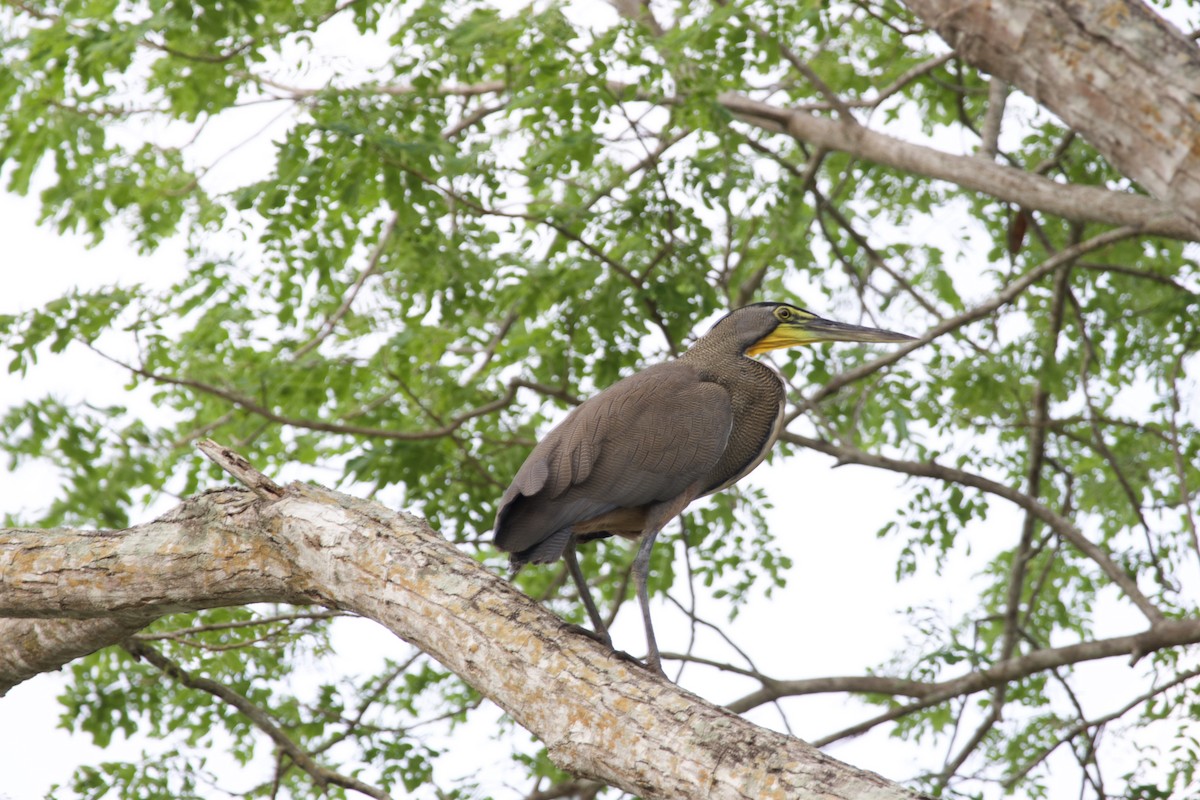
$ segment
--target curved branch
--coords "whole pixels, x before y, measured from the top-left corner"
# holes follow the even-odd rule
[[[736,119],[771,132],[781,132],[825,150],[850,154],[876,163],[954,184],[1030,210],[1038,210],[1076,221],[1140,227],[1144,233],[1191,241],[1200,240],[1200,221],[1190,219],[1179,206],[1134,193],[1109,190],[1102,187],[1056,182],[1039,173],[1046,165],[1027,171],[971,156],[958,155],[908,141],[859,125],[851,125],[819,115],[828,104],[783,107],[736,93],[724,93],[716,101]],[[433,90],[435,94],[466,96],[501,94],[510,88],[504,81],[493,80],[471,85],[447,85]],[[929,61],[902,77],[870,101],[847,103],[848,107],[872,107],[921,73],[945,62],[951,55]],[[679,103],[682,98],[649,96],[622,82],[608,81],[607,88],[618,98],[667,105]],[[324,89],[291,87],[254,75],[256,82],[286,92],[293,100],[308,97]],[[356,92],[402,95],[415,91],[409,85],[354,87]]]
[[[717,99],[729,112],[742,121],[770,131],[786,133],[792,137],[829,150],[849,153],[879,164],[949,182],[1029,209],[1040,210],[1074,221],[1141,227],[1145,233],[1192,241],[1200,240],[1200,222],[1190,220],[1175,206],[1148,197],[1091,186],[1059,183],[1039,175],[971,156],[960,156],[910,142],[861,126],[850,126],[816,114],[777,106],[734,93],[725,93]]]
[[[989,300],[954,317],[944,320],[927,331],[918,341],[891,349],[885,354],[857,367],[835,376],[818,388],[807,399],[807,405],[814,405],[847,385],[863,379],[898,361],[908,354],[935,339],[985,317],[1016,299],[1025,290],[1063,265],[1070,263],[1081,256],[1144,232],[1138,229],[1126,227],[1111,230],[1061,250],[1011,283]],[[798,412],[788,417],[789,422],[797,416]]]
[[[934,462],[914,462],[866,452],[851,447],[787,432],[779,438],[785,441],[834,456],[841,463],[857,463],[919,477],[929,478],[977,489],[1010,501],[1044,523],[1059,536],[1096,563],[1112,582],[1118,586],[1152,624],[1156,625],[1163,620],[1163,613],[1139,589],[1135,579],[1122,569],[1102,548],[1090,541],[1074,523],[1027,494],[1009,486],[977,474]]]
[[[341,774],[316,762],[310,753],[300,746],[260,707],[244,696],[217,681],[193,674],[149,645],[137,640],[129,640],[122,645],[135,658],[145,661],[179,684],[211,695],[234,708],[271,739],[282,753],[313,779],[317,786],[323,790],[330,785],[353,790],[379,800],[390,800],[390,795],[376,787],[365,783],[351,776]]]
[[[1200,619],[1162,621],[1140,633],[1055,648],[1039,650],[954,679],[934,684],[935,690],[916,702],[890,710],[883,714],[812,742],[820,748],[835,741],[860,735],[878,725],[938,704],[957,696],[977,692],[1057,667],[1128,654],[1133,662],[1150,652],[1166,647],[1200,643]]]
[[[1200,224],[1200,148],[1196,129],[1200,118],[1200,48],[1138,0],[1112,0],[1104,3],[1064,2],[1053,0],[1011,0],[1002,4],[976,0],[905,0],[907,6],[938,32],[965,60],[1028,93],[1084,136],[1119,169],[1172,206],[1194,231]]]
[[[498,705],[545,744],[554,763],[580,778],[591,778],[646,798],[704,797],[713,800],[744,800],[748,797],[871,797],[875,800],[915,800],[916,795],[877,776],[840,763],[795,738],[760,728],[679,688],[580,634],[434,533],[418,518],[317,487],[293,483],[277,501],[233,489],[199,495],[159,521],[125,531],[100,532],[7,530],[0,532],[0,616],[106,616],[115,610],[156,616],[177,610],[261,601],[315,603],[371,618],[435,658]]]

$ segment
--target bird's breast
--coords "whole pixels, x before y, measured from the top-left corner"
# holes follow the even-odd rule
[[[709,477],[705,495],[727,488],[748,474],[764,460],[781,431],[786,408],[786,395],[783,380],[770,366],[749,358],[743,358],[738,366],[736,377],[724,381],[720,375],[716,379],[728,390],[733,413],[733,422],[727,447],[716,469]]]

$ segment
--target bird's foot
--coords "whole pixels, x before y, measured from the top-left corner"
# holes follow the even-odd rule
[[[622,650],[617,649],[613,646],[611,638],[607,633],[601,633],[577,624],[564,622],[564,626],[570,631],[587,637],[607,647],[615,657],[645,669],[664,678],[667,677],[660,660],[652,659],[648,656],[644,660]]]
[[[667,676],[659,659],[648,656],[645,660],[638,662],[649,671],[667,680],[671,680]]]
[[[610,644],[607,649],[612,650],[612,655],[617,656],[620,660],[628,662],[644,669],[648,669],[652,672],[656,672],[654,668],[636,656],[622,650],[619,650]],[[662,675],[662,670],[660,669],[657,671]]]
[[[650,660],[649,658],[643,659],[634,658],[625,653],[619,653],[623,658],[640,667],[649,673],[668,681],[672,680],[666,674],[661,664]]]
[[[583,635],[596,641],[617,652],[613,647],[611,638],[607,632],[600,632],[592,630],[583,626],[571,623],[564,623],[566,628],[575,633]]]

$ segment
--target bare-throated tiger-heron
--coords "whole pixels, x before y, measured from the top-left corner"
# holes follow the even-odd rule
[[[509,553],[514,572],[527,563],[551,563],[563,556],[599,639],[611,646],[611,639],[591,596],[575,554],[575,543],[614,535],[641,540],[632,566],[647,639],[647,664],[661,674],[662,667],[648,608],[647,574],[652,546],[660,530],[695,499],[722,490],[748,474],[763,460],[780,432],[786,406],[785,384],[775,369],[751,357],[776,349],[827,341],[902,342],[913,337],[889,331],[834,322],[787,303],[763,302],[737,309],[721,319],[677,359],[654,365],[616,383],[580,404],[535,446],[500,501],[494,531],[496,546]]]

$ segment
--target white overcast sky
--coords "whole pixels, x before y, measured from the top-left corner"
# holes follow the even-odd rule
[[[750,480],[766,489],[773,506],[772,527],[796,564],[786,590],[746,608],[728,629],[765,672],[785,679],[861,673],[888,658],[910,633],[902,612],[909,606],[937,608],[950,620],[974,606],[981,584],[974,576],[987,558],[1016,539],[1020,517],[1004,503],[994,503],[988,522],[969,529],[970,555],[957,550],[940,576],[928,571],[898,586],[894,582],[895,561],[903,543],[897,539],[879,540],[874,535],[905,499],[908,488],[897,476],[853,466],[833,470],[831,458],[804,452],[786,462],[759,469]],[[79,236],[60,236],[36,225],[37,199],[0,194],[5,290],[0,297],[0,314],[27,310],[76,287],[87,289],[114,283],[167,286],[187,269],[181,243],[172,240],[150,257],[138,256],[120,230],[92,249]],[[51,784],[67,780],[75,764],[134,757],[145,743],[120,743],[104,752],[56,727],[61,710],[54,698],[64,682],[58,673],[33,678],[0,701],[0,800],[32,800],[43,797]],[[125,377],[93,354],[76,347],[61,357],[49,356],[24,379],[5,373],[6,363],[0,363],[0,408],[50,392],[66,398],[110,402],[121,396]],[[841,696],[809,698],[789,704],[795,734],[812,737],[870,716],[872,712]],[[55,496],[54,472],[44,468],[23,468],[13,475],[0,463],[0,513],[38,509]],[[830,754],[899,780],[913,774],[917,768],[881,733],[829,748]],[[342,657],[333,668],[359,671],[403,646],[369,622],[350,624],[339,638]],[[1108,710],[1112,683],[1129,684],[1139,672],[1115,661],[1078,670],[1093,679],[1082,684],[1081,701],[1092,714]],[[243,170],[260,169],[270,141],[265,137],[230,156],[210,178],[217,183],[240,178]],[[726,677],[704,676],[692,669],[687,686],[720,703],[753,688]],[[656,611],[656,626],[663,650],[683,650],[688,630],[682,616],[663,606]],[[642,652],[641,622],[626,610],[613,630],[618,646]],[[485,734],[459,732],[453,746],[463,748],[461,736],[479,736],[464,770],[479,766],[481,751],[503,758],[505,749],[489,743]],[[1116,610],[1104,617],[1101,634],[1139,631],[1139,618]],[[331,61],[361,57],[361,43],[328,42]],[[274,112],[265,110],[239,127],[240,137],[264,124]],[[777,714],[768,706],[750,716],[765,725],[778,726]],[[241,140],[234,138],[205,144],[216,154]],[[720,605],[707,604],[710,618],[721,619]],[[386,49],[367,49],[368,58],[387,57]],[[940,143],[953,149],[968,149],[968,143]],[[144,521],[162,509],[157,506],[135,521]],[[804,359],[802,352],[780,357]]]
[[[898,586],[892,578],[901,541],[875,539],[875,533],[904,499],[906,488],[898,477],[853,465],[833,470],[831,458],[805,452],[786,462],[759,469],[751,479],[769,492],[773,528],[796,563],[786,590],[749,606],[730,627],[731,633],[765,672],[785,679],[861,673],[903,646],[908,629],[901,610],[912,605],[943,609],[948,620],[971,607],[981,585],[971,578],[988,555],[1012,542],[1019,523],[1018,514],[998,503],[986,524],[971,530],[972,556],[954,555],[941,577],[927,572]],[[0,195],[0,219],[4,220],[9,287],[0,303],[0,313],[29,309],[72,288],[138,282],[166,285],[185,268],[180,245],[170,242],[151,258],[137,256],[118,233],[90,250],[77,236],[61,237],[35,225],[35,202]],[[64,682],[60,673],[36,677],[0,699],[0,720],[15,721],[0,726],[0,800],[35,800],[52,785],[66,780],[76,764],[135,757],[144,743],[120,743],[104,752],[56,727],[61,710],[54,698]],[[96,391],[107,399],[119,396],[124,377],[89,352],[80,351],[47,358],[25,382],[5,375],[0,396],[3,406],[46,393],[81,399]],[[872,715],[870,711],[840,696],[811,698],[793,705],[792,724],[797,735],[812,737]],[[830,754],[897,779],[913,774],[915,766],[882,735],[874,734],[829,749]],[[0,475],[0,512],[37,509],[54,496],[53,473],[42,468]],[[373,624],[359,622],[340,638],[342,668],[357,670],[402,648]],[[656,611],[657,630],[664,650],[684,650],[688,627],[681,616],[664,605]],[[688,686],[717,701],[733,699],[751,687],[731,679],[706,677]],[[625,611],[613,632],[618,644],[640,653],[643,641],[636,616]],[[1123,680],[1120,665],[1097,669],[1097,710],[1102,710],[1109,679]],[[777,713],[767,706],[751,715],[760,723],[778,727]],[[474,756],[490,747],[501,761],[505,753],[484,737],[470,750]],[[1127,628],[1114,620],[1116,630],[1136,630],[1138,620],[1130,617]],[[710,618],[720,619],[720,608],[709,603]],[[454,745],[461,748],[464,734],[461,730]],[[694,669],[688,680],[702,678]]]

